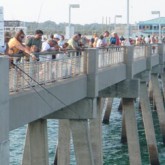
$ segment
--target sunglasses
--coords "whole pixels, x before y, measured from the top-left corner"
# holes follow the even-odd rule
[[[26,36],[21,36],[19,37],[23,39],[25,37]]]

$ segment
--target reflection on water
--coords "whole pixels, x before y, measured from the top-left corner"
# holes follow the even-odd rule
[[[110,119],[110,124],[108,125],[104,125],[104,123],[102,127],[103,133],[103,155],[104,165],[128,165],[129,163],[128,150],[127,145],[124,145],[120,143],[121,133],[121,114],[122,113],[117,110],[119,103],[120,99],[115,99],[113,105],[113,107]],[[22,157],[24,143],[25,139],[26,129],[27,126],[25,126],[10,132],[10,165],[21,165],[21,161]],[[149,158],[145,136],[144,127],[142,121],[141,112],[140,112],[137,107],[136,112],[137,120],[139,137],[142,160],[142,165],[149,165]],[[50,165],[52,165],[54,160],[54,156],[57,143],[58,129],[58,121],[56,120],[48,120],[48,128],[49,150],[49,155]],[[156,136],[159,153],[160,164],[163,165],[165,164],[165,147],[163,146],[162,139],[160,132],[159,124],[157,114],[154,110],[152,113],[154,121],[154,125],[156,133]],[[75,160],[75,159],[72,142],[71,144],[71,165],[76,165]]]

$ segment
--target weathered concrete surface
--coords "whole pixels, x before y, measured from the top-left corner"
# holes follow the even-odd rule
[[[8,77],[9,69],[9,62],[7,58],[1,57],[0,58],[0,76],[1,74],[0,83],[0,164],[5,165],[9,165],[9,75]]]
[[[72,133],[74,149],[75,153],[76,161],[76,165],[94,165],[94,160],[92,151],[91,140],[89,129],[88,121],[86,120],[70,120],[71,129]]]
[[[141,82],[140,85],[140,101],[142,113],[143,121],[145,130],[146,138],[148,146],[148,149],[150,157],[150,161],[151,165],[159,165],[158,152],[156,140],[155,136],[155,132],[152,118],[151,109],[148,94],[147,85],[146,87],[146,82]]]
[[[135,114],[134,103],[133,99],[129,99],[123,98],[123,108],[125,115],[125,120],[126,130],[128,146],[129,155],[130,165],[141,165],[141,159],[140,148],[138,134],[137,128],[137,124]]]
[[[26,140],[24,152],[23,156],[22,165],[47,165],[49,164],[48,159],[48,147],[47,130],[47,121],[42,119],[35,121],[29,124],[28,127],[26,138]]]

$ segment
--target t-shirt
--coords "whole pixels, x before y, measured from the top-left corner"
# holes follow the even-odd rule
[[[77,42],[72,38],[66,43],[70,44],[68,45],[68,49],[74,49],[78,48],[78,42]]]
[[[47,41],[46,41],[42,43],[42,52],[50,50],[51,48]],[[40,55],[39,57],[40,61],[51,60],[52,59],[52,55],[48,54],[50,55]]]
[[[112,44],[116,44],[116,38],[115,37],[111,37],[110,40],[111,45]]]
[[[98,39],[96,44],[96,48],[97,47],[105,46],[103,44],[103,39]]]
[[[11,54],[15,54],[19,53],[20,49],[16,48],[16,46],[22,46],[22,44],[14,37],[13,39],[12,37],[8,43],[9,51],[8,53]]]
[[[34,37],[32,37],[30,38],[26,41],[26,45],[30,47],[33,45],[35,45],[39,50],[40,52],[42,47],[42,43],[41,39],[38,39]]]

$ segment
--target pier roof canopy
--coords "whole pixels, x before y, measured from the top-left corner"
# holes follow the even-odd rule
[[[148,25],[159,24],[160,22],[161,25],[165,25],[165,17],[159,17],[161,18],[157,18],[145,21],[141,21],[137,24],[142,25]]]

